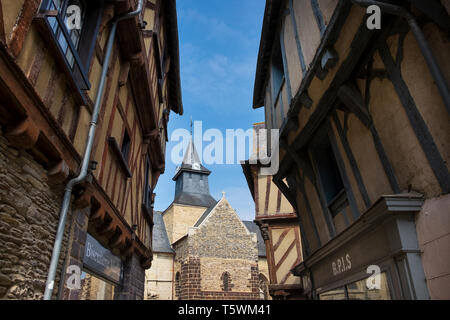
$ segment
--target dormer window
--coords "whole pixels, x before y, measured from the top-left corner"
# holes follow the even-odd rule
[[[194,163],[192,167],[194,170],[200,170],[200,164],[196,163]]]

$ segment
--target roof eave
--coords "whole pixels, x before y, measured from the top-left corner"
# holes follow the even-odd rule
[[[278,21],[281,5],[285,0],[266,0],[266,4],[262,30],[256,71],[255,78],[253,98],[253,110],[264,106],[264,91],[267,75],[267,67],[270,60],[274,38],[277,29],[276,25]]]
[[[184,112],[183,108],[182,97],[180,73],[180,64],[179,45],[178,28],[177,17],[176,0],[166,0],[162,2],[165,6],[167,34],[169,46],[169,51],[172,61],[169,73],[169,100],[170,108],[175,112],[181,116]]]

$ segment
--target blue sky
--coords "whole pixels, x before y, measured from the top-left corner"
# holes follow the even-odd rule
[[[190,129],[190,119],[203,122],[203,132],[211,128],[217,128],[225,135],[225,129],[249,129],[253,123],[264,121],[263,109],[253,110],[251,106],[255,71],[264,11],[265,0],[177,0],[178,20],[180,47],[181,81],[184,110],[183,117],[171,112],[169,124],[169,137],[176,128]],[[211,193],[214,198],[219,199],[224,191],[229,202],[243,220],[254,220],[254,204],[240,165],[206,165],[212,172],[209,178]],[[175,184],[172,180],[177,164],[173,163],[170,156],[176,142],[169,141],[167,147],[166,172],[160,178],[156,190],[155,210],[163,211],[172,203],[174,196]]]

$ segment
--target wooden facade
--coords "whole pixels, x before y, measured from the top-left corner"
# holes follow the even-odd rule
[[[254,163],[247,161],[241,164],[248,183],[249,188],[255,203],[255,221],[261,231],[265,243],[267,259],[269,271],[269,292],[274,299],[302,299],[302,287],[299,278],[294,276],[291,271],[295,266],[302,262],[302,252],[299,227],[297,214],[287,199],[272,181],[272,176],[261,175],[260,171],[262,164]],[[253,139],[254,143],[253,154],[258,154],[260,150],[260,145],[256,141],[266,141],[261,135],[265,135],[264,131],[265,127],[265,123],[259,123],[254,125],[254,132]]]
[[[428,1],[426,7],[422,1],[389,1],[267,0],[254,91],[254,108],[264,107],[267,129],[280,129],[280,170],[272,179],[298,213],[304,260],[292,270],[301,279],[305,293],[311,298],[352,298],[349,291],[370,276],[369,267],[376,264],[387,286],[379,295],[366,294],[365,298],[372,297],[398,299],[441,299],[450,297],[449,285],[449,190],[450,128],[448,86],[450,80],[449,6],[449,1]],[[381,29],[368,29],[367,22],[371,15],[365,7],[375,3],[381,8]]]
[[[176,2],[172,0],[145,0],[142,14],[132,19],[119,22],[117,34],[113,47],[91,159],[92,163],[89,179],[75,189],[71,212],[88,209],[89,222],[85,230],[96,237],[103,245],[125,261],[135,255],[143,269],[149,268],[152,260],[153,192],[160,175],[165,169],[165,154],[169,116],[171,110],[179,114],[183,113],[180,82]],[[137,4],[136,0],[86,1],[89,10],[84,16],[82,34],[78,49],[64,42],[64,26],[59,24],[59,34],[51,32],[55,25],[55,12],[46,0],[0,0],[0,122],[2,133],[14,148],[26,151],[47,173],[46,179],[58,195],[69,179],[77,176],[84,151],[94,103],[98,89],[112,18],[133,10]],[[76,259],[68,248],[65,260]],[[77,240],[69,235],[69,248]],[[75,58],[67,58],[70,50]],[[73,234],[74,226],[67,227]]]

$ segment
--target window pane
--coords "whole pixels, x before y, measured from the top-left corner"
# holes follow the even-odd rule
[[[64,53],[67,51],[68,45],[68,44],[65,38],[63,33],[61,31],[60,35],[59,33],[58,42],[61,48]]]
[[[74,57],[71,51],[69,50],[68,49],[66,56],[67,61],[71,68],[73,68],[74,64]]]
[[[319,295],[320,300],[346,300],[345,288],[343,287],[323,293]]]
[[[72,42],[76,49],[77,48],[78,50],[78,47],[80,36],[78,31],[73,30],[72,32],[71,30],[70,37]]]
[[[125,131],[122,144],[121,152],[125,161],[128,162],[128,158],[131,144],[131,140],[127,132]]]
[[[366,279],[357,282],[347,286],[348,294],[350,300],[389,300],[391,299],[389,290],[388,285],[386,273],[382,273],[380,276],[380,287],[376,289],[369,289],[366,284]]]
[[[57,20],[55,17],[49,17],[48,19],[50,26],[54,33],[55,34],[57,34],[58,29],[58,25]]]
[[[81,300],[114,300],[114,294],[115,286],[87,272],[83,272],[81,276]]]
[[[62,1],[60,0],[49,0],[46,5],[45,8],[45,10],[56,10],[60,11],[62,6]]]

